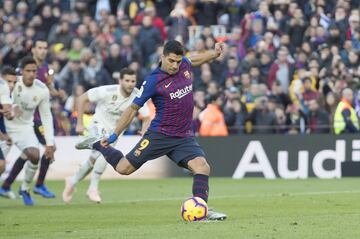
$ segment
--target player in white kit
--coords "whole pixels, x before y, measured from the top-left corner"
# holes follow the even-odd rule
[[[10,97],[10,93],[12,89],[10,91],[10,86],[13,86],[16,82],[16,71],[12,67],[6,66],[1,69],[0,88],[0,103],[2,107],[1,111],[2,115],[0,117],[1,122],[0,143],[0,176],[5,170],[5,158],[9,151],[12,142],[10,137],[6,133],[5,128],[3,124],[4,118],[12,119],[14,115],[12,109],[12,100]],[[10,198],[15,197],[8,194],[3,195],[0,193],[1,196],[10,197]]]
[[[36,79],[37,69],[36,61],[31,57],[27,56],[22,59],[20,64],[21,68],[22,77],[19,78],[12,93],[12,97],[13,103],[19,106],[22,112],[21,116],[16,117],[12,120],[5,119],[5,126],[8,134],[22,153],[15,163],[8,177],[3,184],[1,188],[2,191],[9,191],[11,185],[25,164],[25,174],[24,179],[20,188],[19,193],[22,197],[25,205],[29,206],[33,205],[33,201],[29,193],[30,185],[38,167],[39,157],[39,143],[33,129],[33,117],[36,107],[38,107],[41,119],[43,123],[45,131],[46,146],[45,147],[45,155],[50,158],[53,158],[55,148],[54,147],[54,132],[53,121],[50,109],[49,91],[45,84]]]
[[[83,133],[85,129],[83,121],[83,116],[85,105],[89,102],[96,103],[95,113],[87,130],[90,136],[101,137],[110,134],[115,129],[116,124],[122,113],[132,102],[139,91],[135,86],[136,84],[136,76],[135,72],[127,68],[121,69],[119,83],[120,84],[97,87],[89,90],[80,97],[78,103],[78,118],[76,130],[79,133]],[[76,184],[81,180],[92,170],[92,173],[89,187],[87,193],[88,198],[94,202],[101,203],[101,198],[98,189],[99,180],[106,167],[107,163],[101,154],[97,151],[93,150],[88,160],[85,161],[77,172],[71,177],[66,179],[65,186],[63,193],[63,198],[64,202],[69,203],[72,199],[73,194]],[[150,123],[150,111],[146,104],[145,106],[139,110],[143,118],[142,132],[145,132]]]

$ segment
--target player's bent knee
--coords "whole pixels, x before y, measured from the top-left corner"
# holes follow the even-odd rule
[[[118,167],[116,169],[117,172],[123,175],[129,175],[133,173],[135,171],[131,170],[131,168],[127,167],[124,168]]]
[[[124,175],[129,175],[136,171],[136,168],[130,164],[130,162],[125,158],[123,158],[123,159],[119,161],[118,165],[116,167],[116,171],[121,174]]]
[[[37,164],[39,160],[40,154],[38,149],[36,148],[26,148],[24,152],[29,160],[34,164]]]
[[[199,174],[210,175],[210,167],[205,158],[203,157],[198,157],[191,160],[188,163],[188,164],[189,169],[191,170],[193,174]]]

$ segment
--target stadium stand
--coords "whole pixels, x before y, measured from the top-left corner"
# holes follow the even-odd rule
[[[66,92],[65,100],[53,99],[52,106],[56,122],[56,135],[75,135],[76,106],[74,102],[80,94],[93,87],[115,83],[121,67],[129,67],[138,73],[138,87],[147,74],[157,66],[163,42],[169,39],[176,39],[184,43],[189,51],[205,51],[213,48],[216,41],[227,42],[226,54],[220,59],[193,71],[195,97],[194,130],[198,131],[200,122],[198,118],[213,95],[222,94],[224,101],[221,107],[229,134],[273,133],[280,134],[297,134],[328,133],[333,131],[334,114],[341,96],[342,89],[349,88],[354,91],[354,109],[360,118],[360,9],[360,2],[355,0],[271,0],[265,1],[223,0],[161,0],[148,1],[134,0],[113,1],[105,0],[76,1],[68,0],[43,0],[23,1],[1,0],[0,21],[2,27],[0,35],[0,64],[18,67],[19,59],[30,53],[35,39],[46,38],[49,44],[48,65],[54,72],[54,82]],[[134,134],[141,125],[136,121],[129,132]]]

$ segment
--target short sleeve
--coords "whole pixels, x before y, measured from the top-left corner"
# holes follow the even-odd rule
[[[149,78],[146,78],[141,87],[136,97],[133,101],[133,103],[141,107],[145,104],[146,101],[154,96],[156,92],[156,78],[151,77],[147,77]]]
[[[88,93],[88,97],[90,101],[91,102],[95,102],[100,101],[103,97],[104,96],[106,95],[106,88],[104,87],[95,87],[97,88],[93,88],[89,90],[88,89],[87,95]]]
[[[8,86],[6,82],[4,84],[3,81],[0,85],[0,103],[3,104],[12,104],[12,101],[10,97],[10,91]]]

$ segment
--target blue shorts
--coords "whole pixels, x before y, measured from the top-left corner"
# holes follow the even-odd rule
[[[196,142],[194,137],[179,137],[169,136],[159,133],[151,131],[147,131],[142,138],[137,144],[126,156],[126,157],[133,166],[138,169],[146,162],[157,158],[166,155],[173,161],[180,166],[186,168],[189,161],[197,157],[205,157],[205,153],[197,142]]]

